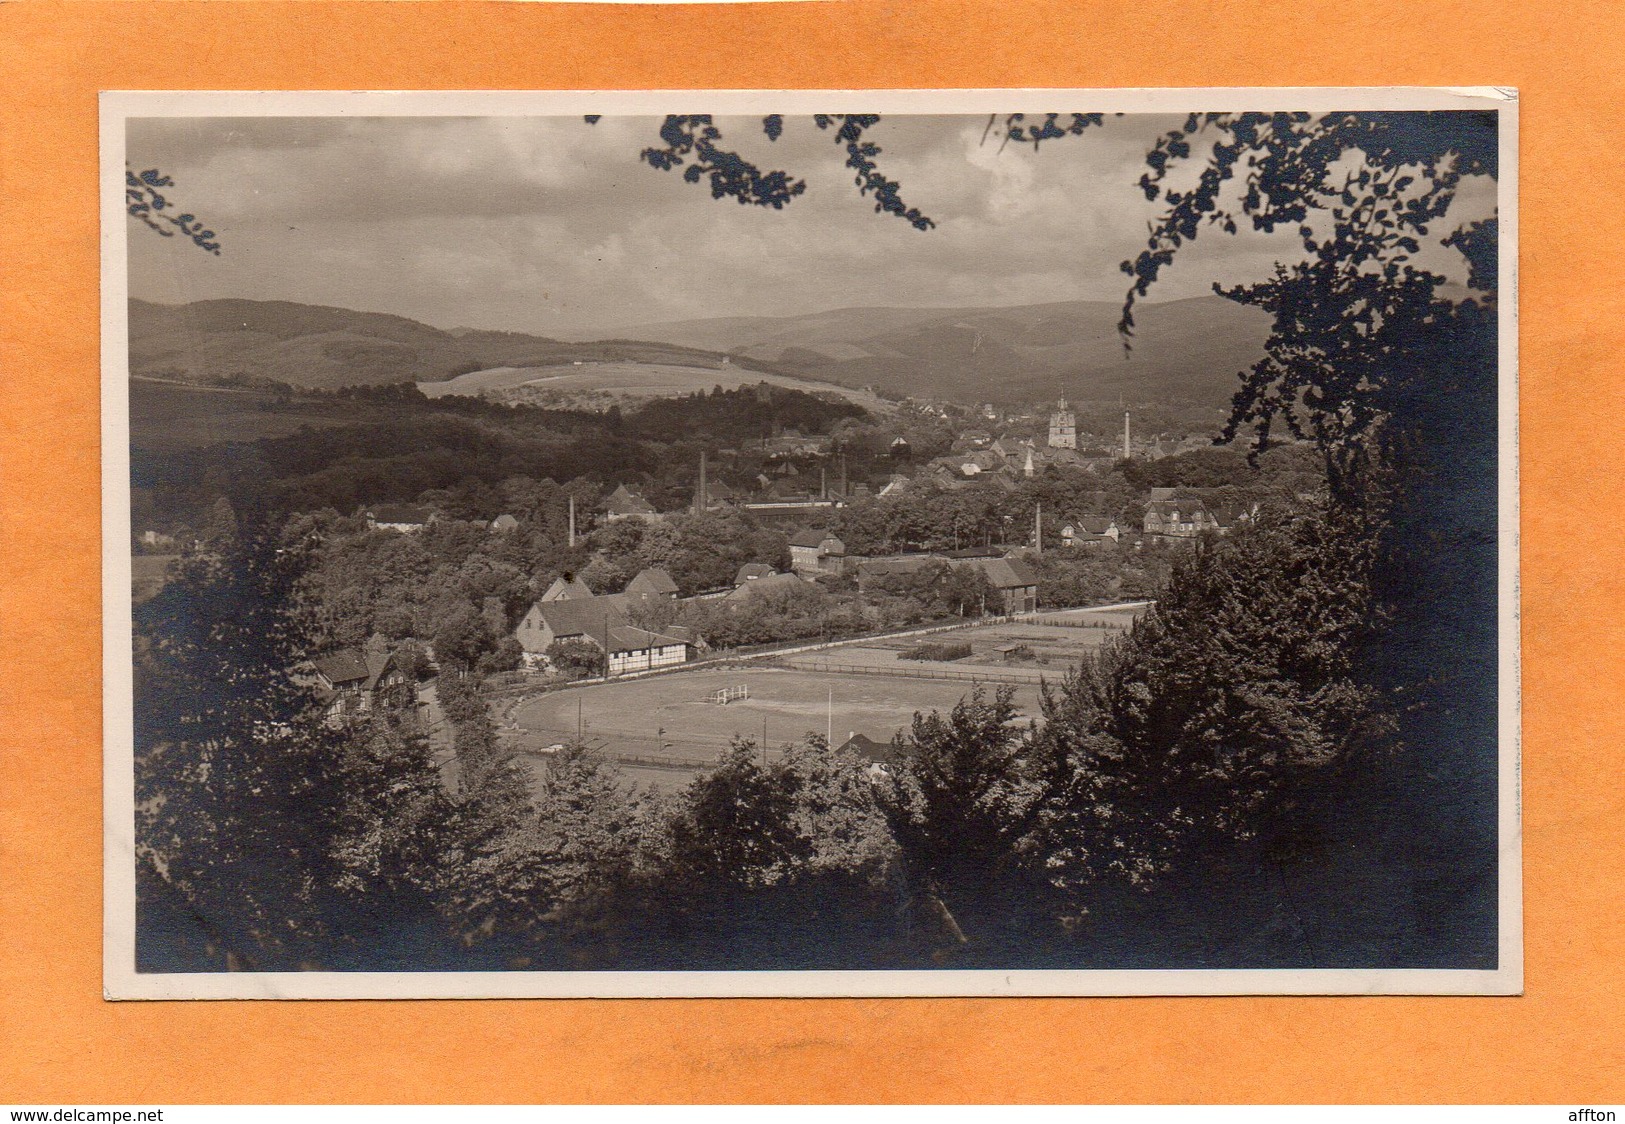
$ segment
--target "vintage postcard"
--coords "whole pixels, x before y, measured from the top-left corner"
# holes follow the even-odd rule
[[[112,998],[1286,994],[1517,994],[1522,986],[1518,732],[1516,361],[1516,94],[1501,89],[125,93],[102,96],[105,617],[105,993]]]

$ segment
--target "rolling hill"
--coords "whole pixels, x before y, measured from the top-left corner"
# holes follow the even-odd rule
[[[444,380],[485,368],[566,365],[576,361],[625,361],[702,366],[718,364],[721,357],[708,351],[660,342],[623,341],[567,342],[517,333],[465,330],[446,332],[403,317],[287,302],[222,299],[175,306],[129,301],[130,372],[133,377],[190,382],[263,379],[299,387],[319,388]]]
[[[1001,308],[854,308],[790,317],[735,317],[630,325],[619,331],[637,338],[718,351],[772,365],[777,370],[852,385],[873,385],[910,394],[959,400],[1026,401],[1064,395],[1079,399],[1176,399],[1217,404],[1227,401],[1235,386],[1235,374],[1259,359],[1270,323],[1263,313],[1215,296],[1140,306],[1133,351],[1125,354],[1115,326],[1122,310],[1116,302],[1072,302]]]
[[[1001,308],[852,308],[788,317],[734,317],[628,326],[622,339],[564,341],[525,334],[459,329],[449,332],[398,316],[284,302],[227,299],[172,306],[130,301],[130,373],[137,377],[193,382],[270,380],[299,387],[324,388],[404,382],[439,382],[490,368],[559,367],[578,362],[660,364],[693,368],[716,367],[726,353],[737,367],[795,378],[964,402],[1031,402],[1064,396],[1079,400],[1179,401],[1217,408],[1229,400],[1239,372],[1258,360],[1269,327],[1266,315],[1215,296],[1142,306],[1133,351],[1125,354],[1115,328],[1121,308],[1114,302],[1072,302]]]

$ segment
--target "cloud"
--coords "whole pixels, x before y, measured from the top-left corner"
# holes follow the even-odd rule
[[[445,327],[461,325],[535,331],[595,331],[668,319],[721,315],[781,315],[863,305],[994,305],[1082,299],[1120,300],[1125,286],[1117,264],[1140,250],[1155,209],[1136,187],[1148,147],[1176,118],[1117,116],[1079,136],[1032,145],[1001,144],[984,117],[893,116],[871,129],[881,168],[937,226],[921,233],[857,193],[843,148],[806,118],[790,118],[778,142],[764,136],[759,118],[718,119],[726,143],[763,166],[804,178],[808,190],[781,211],[742,206],[640,161],[640,150],[658,142],[659,119],[606,117],[590,127],[580,118],[269,118],[132,120],[127,127],[131,161],[173,175],[176,197],[220,234],[220,257],[131,227],[131,293],[166,302],[228,296],[301,301],[397,313]],[[1277,258],[1296,252],[1291,237],[1248,232],[1229,239],[1215,232],[1193,243],[1154,294],[1161,300],[1206,293],[1212,281],[1263,277]]]

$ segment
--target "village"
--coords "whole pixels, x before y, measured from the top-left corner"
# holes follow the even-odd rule
[[[485,695],[516,753],[542,757],[567,742],[588,738],[634,777],[665,788],[684,783],[740,737],[774,746],[817,732],[883,766],[895,754],[892,741],[922,707],[949,707],[974,686],[1012,684],[1021,695],[1022,714],[1036,715],[1038,685],[1064,676],[1077,659],[1132,625],[1174,557],[1204,535],[1224,535],[1254,516],[1267,487],[1213,486],[1203,473],[1205,441],[1135,440],[1127,412],[1117,449],[1080,432],[1064,399],[1048,411],[1047,431],[1022,436],[1020,415],[1001,433],[991,406],[953,436],[950,450],[915,464],[906,437],[892,438],[877,469],[856,480],[828,437],[781,433],[767,440],[767,470],[754,480],[727,482],[728,451],[700,453],[690,501],[662,512],[642,489],[622,481],[596,502],[574,490],[565,495],[562,562],[481,605],[488,650],[454,674],[479,666]],[[337,724],[385,712],[422,722],[450,766],[453,735],[437,697],[448,641],[428,627],[394,626],[315,656],[302,671]],[[538,513],[504,511],[485,521],[458,520],[429,503],[369,506],[349,524],[375,555],[450,533],[462,536],[462,566],[523,537]],[[680,582],[666,565],[635,565],[702,525],[758,528],[725,582],[696,586],[692,567]],[[957,503],[952,535],[920,533],[910,549],[873,549],[898,538],[864,532],[877,517],[895,528],[936,505]],[[1123,472],[1162,466],[1160,478],[1178,479],[1184,459],[1195,483],[1126,487]],[[660,678],[626,703],[626,680]],[[1304,480],[1287,472],[1271,486],[1302,489]]]

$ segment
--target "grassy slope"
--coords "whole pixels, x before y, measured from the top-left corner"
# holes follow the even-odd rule
[[[191,386],[132,378],[130,385],[130,434],[132,447],[156,450],[192,448],[228,441],[244,442],[289,435],[306,426],[319,427],[348,424],[355,419],[309,404],[277,405],[269,394],[247,390]]]
[[[432,399],[450,394],[474,395],[527,385],[565,395],[604,393],[630,398],[685,395],[719,386],[729,390],[762,382],[810,393],[836,393],[876,413],[887,408],[875,395],[857,389],[781,375],[764,374],[735,365],[724,368],[655,363],[611,362],[598,364],[539,367],[500,367],[463,375],[449,381],[420,383],[419,388]]]

